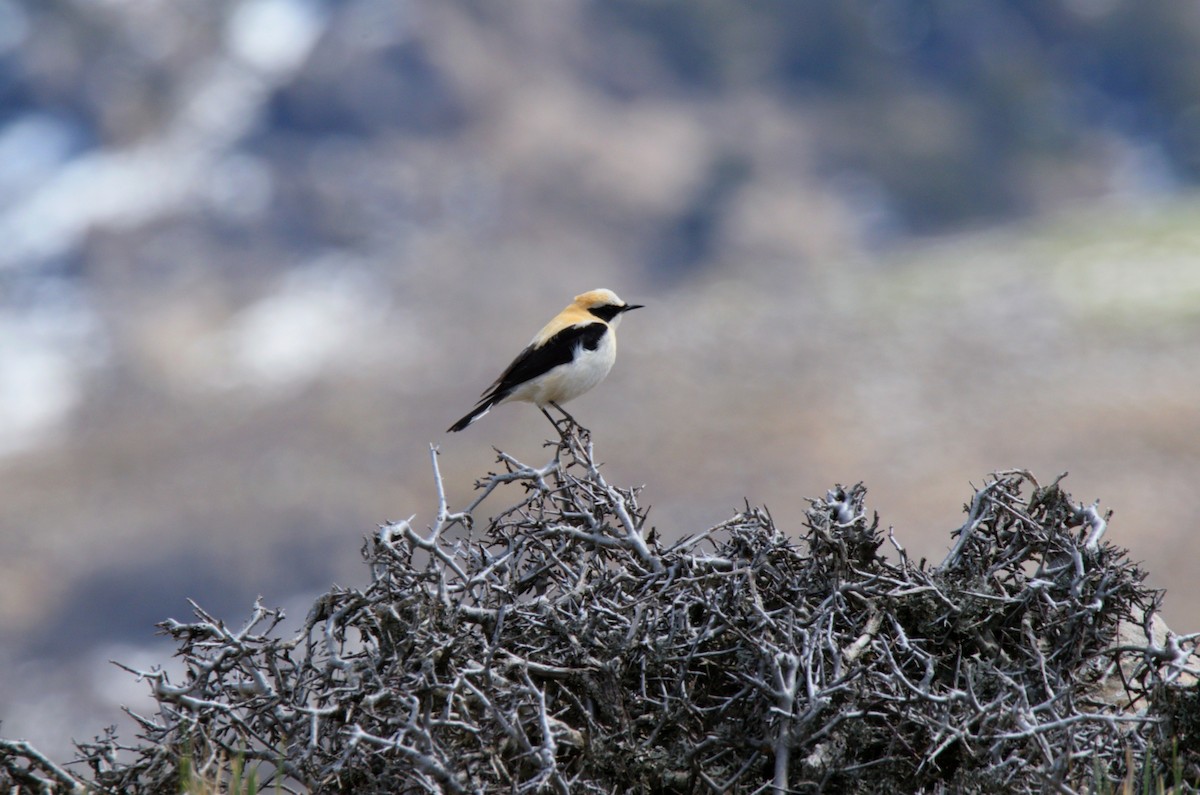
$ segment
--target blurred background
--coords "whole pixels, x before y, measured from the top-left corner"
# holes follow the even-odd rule
[[[972,490],[993,470],[1027,466],[1045,483],[1067,470],[1066,489],[1115,512],[1108,537],[1143,562],[1177,632],[1197,631],[1200,494],[1200,3],[1162,0],[758,0],[511,0],[0,0],[0,735],[27,738],[58,757],[141,703],[144,686],[106,662],[168,663],[153,623],[188,616],[187,597],[239,625],[257,594],[301,620],[313,596],[334,584],[362,586],[361,539],[388,518],[429,522],[435,507],[428,444],[438,444],[451,503],[462,506],[500,448],[531,463],[544,463],[549,425],[529,406],[504,406],[461,435],[443,434],[540,325],[577,293],[603,285],[646,307],[622,324],[620,360],[606,384],[569,407],[591,429],[611,482],[644,486],[652,521],[667,538],[704,529],[750,504],[767,504],[781,526],[798,535],[806,502],[836,483],[866,482],[870,503],[914,556],[940,561]]]

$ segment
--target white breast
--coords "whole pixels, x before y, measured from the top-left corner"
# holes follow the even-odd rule
[[[611,330],[603,335],[596,350],[589,350],[579,347],[572,362],[554,368],[543,375],[516,389],[507,400],[532,402],[540,406],[550,403],[561,404],[580,396],[601,382],[607,375],[614,364],[616,353],[615,334]]]

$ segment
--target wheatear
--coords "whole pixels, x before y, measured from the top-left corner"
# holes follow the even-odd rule
[[[533,402],[554,422],[544,406],[553,406],[570,418],[560,405],[585,393],[605,378],[615,361],[616,351],[615,331],[623,313],[642,307],[625,303],[610,289],[596,289],[576,296],[574,301],[542,328],[527,346],[485,392],[473,410],[449,428],[449,432],[461,431],[486,414],[493,406],[510,401]]]

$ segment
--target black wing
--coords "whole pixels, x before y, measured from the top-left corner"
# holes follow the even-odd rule
[[[598,322],[571,326],[557,333],[539,347],[529,346],[522,351],[484,394],[480,403],[502,399],[522,384],[546,373],[555,367],[572,362],[575,349],[581,347],[587,350],[596,350],[607,328],[606,324]]]
[[[607,328],[605,324],[597,322],[568,327],[553,336],[543,345],[536,348],[531,345],[522,351],[494,383],[486,390],[473,410],[450,427],[447,432],[462,431],[522,384],[543,374],[557,366],[571,362],[576,349],[596,350]]]

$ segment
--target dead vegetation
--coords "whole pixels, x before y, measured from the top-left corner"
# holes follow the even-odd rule
[[[159,711],[137,718],[142,736],[128,748],[110,735],[80,746],[77,762],[61,767],[20,743],[0,742],[0,790],[19,792],[178,793],[182,760],[203,773],[241,759],[258,766],[263,790],[371,793],[686,793],[947,791],[1023,793],[1111,787],[1144,776],[1200,781],[1195,636],[1175,636],[1155,625],[1159,599],[1121,549],[1102,541],[1108,520],[1094,507],[1075,505],[1056,481],[1042,487],[1027,471],[999,472],[976,491],[950,553],[939,566],[913,562],[864,506],[865,488],[837,486],[811,504],[804,530],[779,529],[766,511],[749,507],[710,530],[667,544],[648,525],[636,490],[611,486],[597,467],[588,431],[564,427],[550,464],[533,468],[500,452],[498,470],[479,481],[479,497],[462,511],[447,506],[434,453],[439,502],[435,521],[422,531],[408,521],[385,524],[363,547],[371,582],[363,589],[335,589],[319,597],[298,634],[277,632],[282,615],[258,604],[246,625],[233,629],[196,606],[194,620],[159,625],[176,641],[187,675],[177,683],[161,670],[132,671],[152,687]],[[511,506],[487,521],[477,514],[488,496]]]

